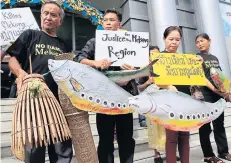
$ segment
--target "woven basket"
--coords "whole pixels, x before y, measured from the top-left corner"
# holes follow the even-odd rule
[[[46,85],[42,76],[38,74],[32,74],[27,76],[23,80],[22,86],[18,94],[17,101],[13,112],[12,123],[12,140],[11,147],[13,155],[14,155],[21,160],[24,160],[24,146],[31,148],[47,145],[52,143],[61,142],[67,140],[71,138],[71,134],[67,124],[67,122],[63,113],[61,107],[53,94]],[[32,82],[40,83],[41,88],[39,90],[37,95],[32,94],[30,90]]]
[[[68,97],[64,93],[60,88],[59,90],[59,98],[62,108],[63,111],[69,125],[70,130],[72,135],[72,142],[74,146],[75,151],[77,160],[78,163],[98,163],[98,158],[93,138],[90,126],[88,112],[82,111],[74,107]],[[66,53],[62,55],[60,55],[55,57],[56,60],[73,60],[74,55],[70,53]]]
[[[24,161],[25,159],[24,147],[23,149],[19,149],[15,148],[13,152],[12,150],[13,155],[19,160]]]

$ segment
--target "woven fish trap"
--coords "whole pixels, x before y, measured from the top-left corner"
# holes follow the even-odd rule
[[[98,157],[95,146],[93,138],[89,121],[89,117],[88,112],[83,111],[73,106],[70,100],[66,94],[59,88],[59,98],[62,109],[66,118],[68,122],[69,126],[72,136],[72,142],[75,150],[77,162],[80,163],[98,163]],[[74,56],[74,54],[70,53],[63,53],[62,55],[56,56],[55,57],[56,60],[73,60]]]
[[[11,146],[12,154],[21,160],[25,158],[19,158],[19,154],[24,152],[24,146],[30,147],[30,148],[46,146],[52,143],[61,142],[67,140],[72,137],[66,120],[60,105],[53,94],[49,89],[45,83],[44,79],[41,75],[37,74],[33,74],[26,76],[23,80],[22,86],[18,93],[17,99],[13,113],[12,122],[12,139]]]

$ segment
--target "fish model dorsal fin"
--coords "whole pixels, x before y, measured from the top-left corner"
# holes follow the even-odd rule
[[[161,76],[153,72],[153,65],[160,59],[158,58],[154,60],[150,63],[149,62],[149,66],[148,64],[145,68],[148,68],[150,72],[150,76],[153,77],[157,77]]]
[[[157,85],[153,84],[152,84],[146,88],[141,94],[147,94],[155,92],[160,89],[159,88]]]

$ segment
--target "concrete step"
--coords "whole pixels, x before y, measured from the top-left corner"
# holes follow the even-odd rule
[[[6,141],[8,140],[9,142],[11,135],[12,122],[11,120],[9,121],[5,121],[1,122],[1,137],[2,141]],[[139,137],[137,136],[143,135],[147,133],[145,129],[144,131],[144,128],[140,128],[139,126],[138,117],[133,119],[135,120],[133,121],[134,125],[133,124],[134,128],[135,132],[134,132],[134,137]],[[228,124],[231,124],[231,112],[227,112],[225,115],[225,126],[227,127]],[[90,122],[91,124],[91,128],[93,136],[98,136],[96,125],[96,122]],[[190,133],[195,134],[193,133],[198,133],[198,131],[193,131]],[[140,131],[138,132],[135,131]]]
[[[1,106],[0,104],[1,108],[0,110],[1,116],[0,114],[1,118],[1,122],[5,122],[13,120],[12,119],[12,114],[14,106],[14,103],[17,101],[10,99],[12,100],[1,100]],[[89,121],[94,124],[96,123],[96,114],[91,112],[89,112]],[[228,107],[225,111],[225,116],[231,116],[231,107]],[[133,116],[134,119],[138,119],[138,114],[136,113],[134,113]],[[8,105],[9,104],[11,105]]]
[[[14,98],[1,98],[0,103],[1,108],[0,112],[3,113],[11,112],[12,113],[13,112],[14,104],[16,103],[16,99]]]
[[[1,143],[2,147],[5,147],[5,145],[10,144],[11,136],[11,121],[7,121],[9,122],[2,122],[1,135]],[[136,120],[134,120],[134,130],[133,137],[135,138],[147,136],[147,129],[145,128],[139,127],[138,119]],[[91,124],[92,133],[94,138],[94,141],[97,142],[98,142],[98,133],[95,124]],[[225,127],[230,127],[231,125],[231,115],[225,117]],[[191,132],[191,135],[196,134],[198,134],[198,130]],[[4,143],[7,142],[9,143]]]
[[[0,104],[1,106],[10,105],[14,105],[16,102],[16,98],[1,98],[1,103]]]
[[[7,157],[11,156],[10,144],[11,136],[11,125],[12,113],[15,101],[15,99],[10,99],[8,100],[1,100],[1,130],[1,151],[2,157]],[[139,127],[138,118],[138,114],[136,113],[133,115],[134,119],[134,137],[136,140],[136,147],[135,152],[138,153],[143,152],[144,158],[148,158],[148,152],[150,155],[150,157],[153,157],[153,151],[148,148],[147,128],[141,128]],[[89,113],[89,118],[91,125],[93,136],[96,146],[97,146],[98,140],[98,134],[96,128],[96,118],[95,113]],[[231,134],[231,108],[227,108],[225,111],[225,127],[227,127],[227,136]],[[191,131],[191,136],[190,143],[192,147],[200,145],[199,144],[198,131],[193,131],[192,133]],[[115,143],[115,155],[117,158],[118,154],[118,145],[119,144]],[[140,156],[136,156],[135,154],[135,158],[137,157],[142,157]],[[139,160],[138,158],[136,159]]]
[[[138,128],[134,130],[134,135],[137,133],[141,135],[134,136],[135,141],[136,141],[136,147],[135,152],[137,153],[143,151],[149,150],[148,144],[147,129],[144,129]],[[2,157],[10,157],[11,155],[10,141],[1,141],[1,151]],[[199,137],[198,133],[194,132],[195,133],[191,133],[190,140],[190,145],[191,147],[200,146]],[[226,126],[226,131],[227,137],[231,139],[231,123],[229,123],[229,127],[227,123]],[[118,156],[118,145],[116,141],[115,144],[115,156]],[[97,148],[98,140],[98,135],[94,136],[93,137],[94,141]],[[212,133],[211,136],[211,141],[214,141],[214,138]],[[146,132],[146,134],[142,134],[145,132]]]
[[[147,143],[144,143],[142,148],[140,148],[138,144],[139,140],[136,144],[135,154],[134,157],[134,163],[153,163],[154,155],[154,153],[152,149],[149,149]],[[197,135],[192,135],[190,141],[190,163],[196,163],[201,162],[202,158],[203,158]],[[4,158],[1,158],[1,163],[22,163],[22,162],[12,157],[8,157]],[[226,129],[228,140],[229,146],[231,146],[231,127],[230,127]],[[216,152],[216,146],[214,142],[213,134],[211,134],[211,140],[215,154]],[[119,163],[118,150],[115,150],[115,163]],[[77,162],[75,158],[73,158],[71,163],[77,163]],[[46,158],[46,163],[48,163],[49,162],[48,155]],[[196,144],[192,142],[196,140],[197,138],[198,143]],[[164,158],[166,154],[162,154],[162,158]],[[145,150],[139,150],[143,148],[145,148]],[[230,151],[231,153],[231,150]]]
[[[4,112],[6,113],[1,113],[1,119],[0,121],[2,129],[1,127],[1,133],[10,132],[11,132],[12,122],[12,113],[8,112]],[[91,126],[92,132],[97,131],[96,125],[95,114],[89,114],[89,119]],[[134,113],[133,118],[133,126],[139,126],[139,122],[138,115],[137,113]],[[225,121],[228,121],[224,123],[227,123],[231,117],[231,109],[227,109],[225,112]]]
[[[1,123],[1,146],[4,147],[10,146],[11,134],[11,121],[4,121],[2,122]],[[139,126],[138,119],[138,115],[134,115],[134,138],[147,136],[147,132],[146,128],[140,128]],[[91,122],[91,127],[95,142],[98,142],[98,134],[96,128],[96,124],[95,122]],[[225,127],[229,127],[228,124],[231,124],[231,111],[227,111],[229,112],[225,112]],[[198,132],[199,131],[194,131],[190,133],[193,134],[197,134]],[[90,114],[90,117],[94,116],[94,114]],[[5,113],[3,114],[7,114],[9,113]]]
[[[2,157],[7,157],[11,156],[11,133],[5,133],[5,136],[4,134],[2,135],[1,146],[1,151]],[[134,139],[136,139],[138,144],[141,144],[146,141],[147,143],[147,130],[146,128],[142,128],[138,127],[134,129]],[[99,139],[97,132],[96,130],[94,133],[93,131],[93,138],[96,145],[97,146]],[[118,146],[116,142],[115,144],[115,148],[119,147]],[[144,139],[145,137],[145,141]]]

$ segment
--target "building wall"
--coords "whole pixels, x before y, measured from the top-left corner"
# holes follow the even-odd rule
[[[225,35],[225,39],[227,50],[228,55],[229,59],[230,67],[231,70],[231,0],[220,0],[225,2],[222,3],[221,1],[220,6],[222,16],[223,24],[225,20],[225,23],[228,23],[226,24],[224,24]]]
[[[86,2],[92,6],[93,6],[99,10],[104,11],[109,8],[118,8],[119,10],[120,6],[120,5],[123,0],[81,0],[85,2]]]
[[[183,33],[182,50],[185,53],[196,53],[197,51],[195,45],[195,39],[196,35],[201,31],[197,31],[197,23],[195,18],[195,14],[196,10],[193,5],[193,0],[176,0],[176,4],[178,21],[179,25],[182,29]],[[124,29],[125,28],[128,30],[137,31],[141,31],[150,32],[149,23],[149,19],[147,7],[147,0],[121,0],[121,11],[123,15],[123,19],[122,24]],[[155,36],[150,33],[151,44],[155,44]],[[231,45],[230,42],[231,38],[226,38],[226,41],[227,45]],[[231,46],[226,46],[228,47],[229,55],[231,55]],[[231,56],[230,58],[230,64],[231,62]]]
[[[147,0],[123,0],[121,6],[121,10],[123,15],[123,19],[122,23],[124,29],[125,27],[127,30],[138,31],[150,32],[149,21],[148,11],[147,6]],[[194,12],[191,0],[176,0],[177,10],[177,12],[179,23],[183,31],[184,41],[183,39],[182,46],[183,52],[191,53],[195,53],[196,51],[194,41],[194,39],[196,35],[196,22],[194,16]],[[155,45],[156,43],[155,36],[150,33],[150,36],[151,44]]]
[[[182,44],[183,52],[186,53],[196,53],[195,45],[195,41],[194,40],[197,34],[196,22],[194,12],[192,1],[193,0],[176,0],[176,4],[178,21],[179,25],[182,29],[183,33],[183,39]]]
[[[148,15],[147,8],[146,0],[135,0],[137,1],[129,0],[123,0],[121,6],[121,11],[123,15],[122,25],[125,29],[134,31],[139,32],[149,32],[149,19]]]

